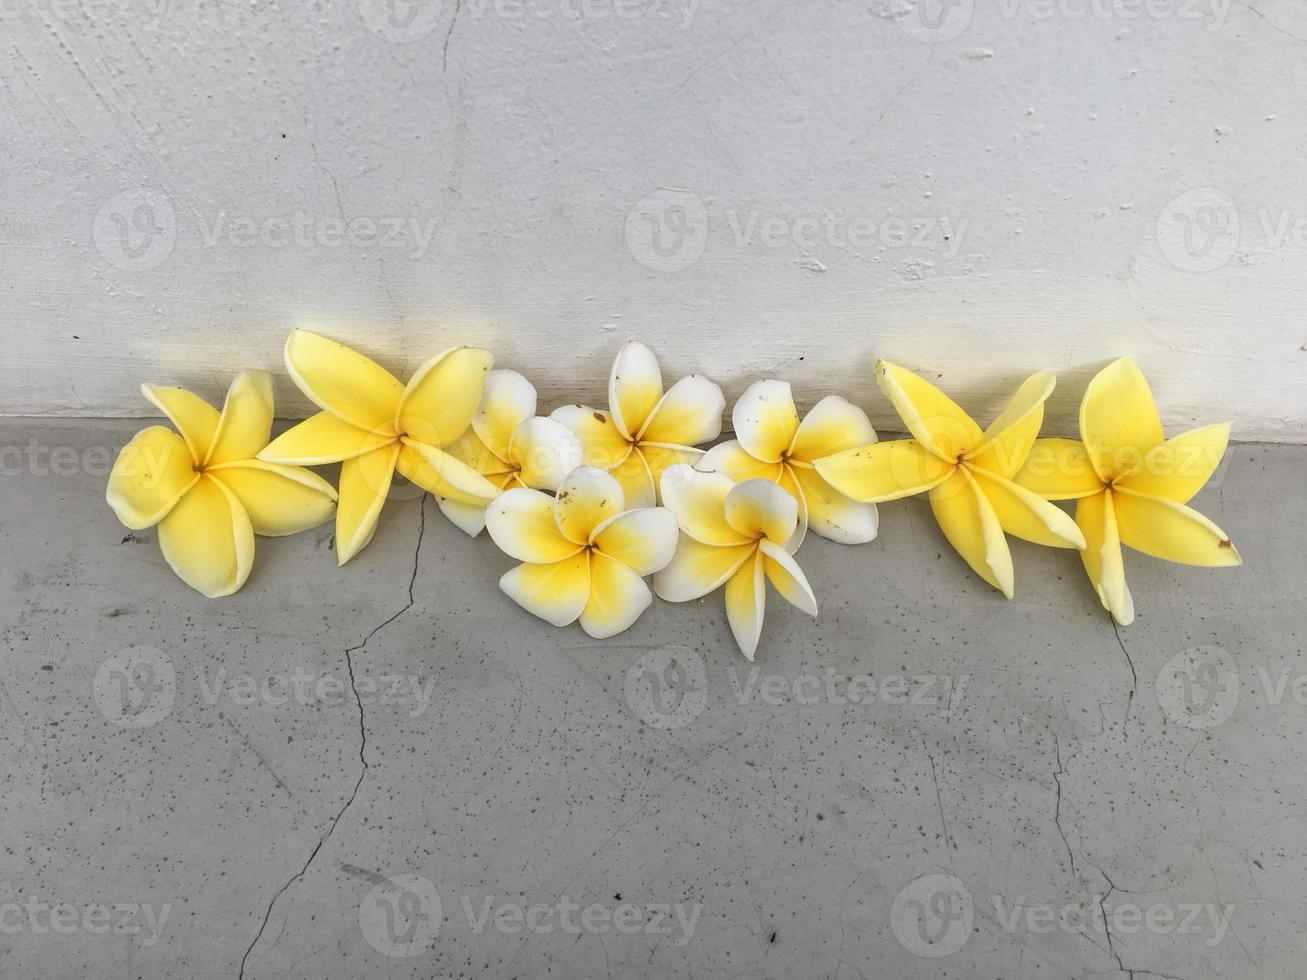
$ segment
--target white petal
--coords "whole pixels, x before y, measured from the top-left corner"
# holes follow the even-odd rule
[[[676,550],[679,534],[676,516],[667,508],[642,508],[624,512],[607,520],[597,528],[593,536],[593,544],[599,551],[624,563],[642,576],[659,571],[670,562]]]
[[[582,466],[571,471],[563,482],[553,503],[553,511],[558,529],[566,539],[582,546],[588,545],[595,530],[603,521],[625,510],[625,497],[621,486],[612,475],[596,467]]]
[[[537,408],[537,393],[532,384],[518,372],[501,369],[487,373],[479,405],[470,425],[482,442],[500,458],[504,458],[511,438],[522,423],[535,416]]]
[[[619,351],[610,375],[609,390],[610,411],[618,429],[632,440],[642,428],[662,396],[662,379],[657,359],[651,350],[639,341],[631,340]]]
[[[798,523],[798,501],[778,484],[768,480],[754,479],[735,485],[726,496],[724,508],[726,522],[739,534],[750,539],[765,537],[783,547],[795,533]]]
[[[703,544],[718,546],[744,544],[753,540],[731,527],[725,516],[725,501],[735,485],[729,478],[719,474],[700,472],[689,465],[679,464],[667,468],[663,474],[660,490],[664,506],[675,513],[681,530]]]
[[[753,383],[740,397],[733,408],[732,419],[736,437],[747,452],[758,460],[776,463],[789,448],[800,425],[789,383],[777,380],[764,380]]]
[[[700,375],[690,375],[676,382],[662,398],[648,419],[639,437],[641,441],[690,446],[714,440],[720,435],[725,402],[721,389],[717,384]]]
[[[508,448],[508,458],[519,467],[519,477],[526,486],[556,493],[567,474],[582,464],[582,449],[580,441],[572,430],[559,421],[544,417],[531,417],[522,422],[513,433]]]
[[[548,494],[535,490],[518,487],[504,492],[492,502],[486,510],[486,526],[497,546],[508,555],[519,560],[537,564],[546,564],[559,561],[581,550],[582,545],[568,540],[561,534],[554,519],[554,500]]]
[[[797,608],[811,616],[817,616],[817,603],[810,585],[798,564],[789,552],[769,541],[764,540],[759,543],[760,552],[765,556],[764,569],[767,577],[780,594],[789,602]]]

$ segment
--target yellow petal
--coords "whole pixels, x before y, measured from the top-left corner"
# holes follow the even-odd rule
[[[360,552],[370,541],[375,531],[379,515],[388,495],[397,461],[400,455],[401,445],[397,440],[368,453],[344,461],[341,466],[336,525],[336,539],[338,562],[342,566]]]
[[[1060,548],[1085,548],[1085,541],[1083,535],[1073,519],[1058,507],[1032,492],[987,470],[975,468],[970,471],[998,517],[1003,530],[1033,543]]]
[[[993,472],[1009,480],[1022,468],[1036,440],[1044,418],[1044,403],[1055,388],[1056,378],[1051,372],[1039,372],[1025,381],[1007,407],[985,432],[983,444],[969,454],[970,461],[976,466]]]
[[[500,458],[507,459],[508,447],[514,433],[523,422],[535,416],[537,408],[537,394],[533,385],[522,375],[515,371],[500,369],[487,373],[479,405],[472,419],[471,425],[479,440]]]
[[[1101,492],[1105,486],[1094,468],[1084,444],[1079,441],[1059,438],[1045,438],[1036,440],[1026,462],[1014,479],[1019,485],[1049,500],[1080,498]]]
[[[933,385],[904,368],[882,360],[877,362],[875,372],[878,387],[891,401],[900,417],[916,440],[927,450],[950,462],[982,443],[983,436],[978,426],[959,406]]]
[[[487,507],[461,503],[437,497],[437,503],[441,511],[449,521],[468,535],[473,537],[477,536],[486,525],[486,517]]]
[[[1082,562],[1101,603],[1121,625],[1129,625],[1134,619],[1133,601],[1125,579],[1121,545],[1113,504],[1113,494],[1107,490],[1078,499],[1075,518],[1085,537],[1086,546],[1081,552]]]
[[[219,481],[234,494],[246,511],[255,533],[264,536],[286,536],[321,525],[332,517],[337,497],[335,489],[321,477],[307,469],[248,459],[210,467],[206,472]]]
[[[932,509],[946,537],[961,557],[988,583],[1010,599],[1014,589],[1014,573],[1009,549],[1001,526],[992,506],[965,468],[959,466],[949,479],[929,492]]]
[[[476,348],[462,347],[443,352],[424,363],[414,374],[406,388],[397,412],[395,424],[397,430],[424,444],[440,449],[452,443],[469,428],[481,402],[481,394],[494,359],[489,352]]]
[[[823,537],[844,544],[867,543],[876,537],[878,530],[878,512],[875,504],[856,502],[830,486],[815,469],[795,467],[793,472],[804,495],[808,528]]]
[[[404,386],[389,372],[362,354],[318,334],[303,330],[295,330],[289,336],[285,350],[285,360],[288,372],[297,386],[318,407],[357,427],[387,434],[394,435],[394,419],[404,393]]]
[[[580,616],[580,623],[584,631],[593,638],[604,639],[619,634],[631,626],[652,602],[652,594],[643,579],[627,565],[604,554],[592,552],[590,556],[590,591],[588,600]]]
[[[741,651],[748,660],[753,661],[761,632],[765,608],[765,575],[763,554],[758,550],[727,582],[725,592],[725,605],[731,630]]]
[[[294,426],[274,440],[257,454],[257,458],[268,462],[305,466],[324,465],[345,460],[371,452],[395,441],[395,437],[359,428],[346,422],[329,412],[323,411]]]
[[[624,563],[642,577],[660,570],[670,562],[677,548],[679,533],[676,516],[669,509],[658,507],[629,510],[608,519],[597,528],[593,536],[593,545],[599,551]]]
[[[588,545],[596,528],[608,518],[620,513],[625,509],[624,493],[621,486],[613,476],[595,467],[583,466],[571,471],[561,486],[553,505],[555,518],[559,530],[565,538],[579,545]]]
[[[185,441],[178,434],[163,426],[151,426],[138,433],[121,451],[109,476],[106,499],[121,523],[133,530],[148,528],[159,522],[195,484],[200,475],[194,471],[191,452]]]
[[[165,559],[180,578],[197,591],[209,598],[231,595],[242,587],[250,574],[254,553],[254,536],[250,521],[242,506],[232,493],[216,479],[206,476],[196,483],[159,524],[159,544]]]
[[[703,544],[683,532],[679,536],[676,552],[668,565],[654,575],[653,582],[656,593],[666,601],[681,602],[700,598],[724,584],[756,551],[755,543],[721,547]]]
[[[1121,541],[1134,549],[1164,560],[1186,564],[1211,567],[1234,566],[1242,564],[1241,558],[1227,535],[1204,515],[1184,505],[1171,500],[1146,495],[1118,485],[1112,497]]]
[[[638,341],[631,340],[619,351],[610,374],[609,389],[609,404],[617,430],[628,439],[635,439],[663,395],[660,369],[656,358],[650,349]]]
[[[479,438],[473,428],[469,428],[458,440],[443,448],[444,452],[474,469],[494,482],[498,482],[498,478],[505,475],[510,476],[516,472],[515,467],[505,459],[498,456]]]
[[[858,447],[817,460],[814,465],[818,474],[835,489],[853,500],[868,503],[884,502],[924,492],[942,484],[954,471],[954,464],[944,461],[913,440],[897,440]]]
[[[648,418],[638,437],[641,442],[648,442],[690,446],[714,440],[720,436],[725,399],[718,385],[700,375],[691,375],[677,381],[660,400]]]
[[[645,466],[647,466],[653,487],[657,489],[660,485],[663,472],[670,466],[683,464],[697,466],[705,456],[704,451],[688,446],[642,442],[637,448]],[[628,507],[634,506],[631,495],[628,491]]]
[[[632,444],[620,431],[610,415],[582,405],[568,405],[556,409],[550,416],[572,430],[580,440],[583,452],[582,464],[610,470],[622,463],[631,452]]]
[[[798,501],[780,485],[769,480],[755,479],[736,484],[725,497],[724,514],[727,524],[742,536],[753,539],[764,537],[781,546],[785,545],[794,534],[798,524]]]
[[[207,457],[206,465],[210,466],[238,460],[251,460],[268,445],[274,416],[274,405],[271,375],[265,371],[243,371],[234,380],[227,394],[220,420]]]
[[[830,395],[819,401],[808,413],[799,425],[789,450],[790,458],[804,462],[810,462],[850,449],[878,442],[878,435],[864,411],[838,395]]]
[[[399,472],[409,481],[439,497],[462,503],[484,506],[497,497],[501,489],[496,484],[447,452],[404,436],[401,442],[401,448],[397,462]]]
[[[800,424],[789,384],[783,381],[767,379],[752,383],[736,402],[732,412],[732,420],[736,438],[749,455],[763,462],[778,462],[794,440]]]
[[[795,560],[789,552],[767,540],[759,542],[760,552],[764,558],[764,570],[767,578],[782,596],[792,605],[811,616],[816,616],[818,612],[815,596],[807,579]]]
[[[657,494],[650,470],[643,453],[639,447],[632,447],[631,451],[624,461],[609,471],[622,487],[626,506],[630,508],[654,506],[657,502]]]
[[[485,509],[485,521],[489,534],[499,548],[511,557],[528,563],[545,564],[553,563],[576,554],[584,545],[570,541],[560,532],[554,516],[554,499],[546,493],[528,488],[517,487],[506,491]]]
[[[1138,366],[1129,357],[1122,357],[1102,370],[1089,382],[1080,407],[1081,436],[1095,470],[1105,483],[1138,470],[1148,452],[1164,440],[1163,429],[1150,388]]]
[[[206,458],[219,422],[220,414],[218,410],[198,396],[182,388],[141,384],[142,395],[169,418],[188,446],[195,467],[201,465]]]
[[[1190,431],[1166,441],[1148,452],[1139,470],[1120,479],[1118,485],[1123,488],[1186,504],[1208,481],[1220,463],[1228,444],[1230,427],[1227,422]]]
[[[785,550],[792,554],[798,550],[806,536],[808,521],[808,513],[806,496],[796,475],[797,471],[803,465],[795,466],[788,463],[782,463],[777,480],[773,481],[796,501],[798,518],[795,529],[790,538],[785,544]]]
[[[705,472],[723,474],[737,483],[752,478],[779,479],[782,463],[761,461],[748,454],[738,440],[730,440],[712,447],[694,464],[695,468]]]
[[[575,621],[586,607],[590,593],[590,565],[588,552],[580,550],[573,556],[551,564],[522,564],[504,574],[500,580],[500,587],[507,595],[529,612],[557,627],[565,626]]]
[[[518,468],[518,477],[527,486],[554,492],[559,488],[567,474],[582,463],[582,451],[579,439],[571,429],[554,419],[543,417],[532,417],[523,421],[513,434],[507,451],[508,457]]]
[[[750,543],[753,539],[733,529],[725,518],[725,505],[727,497],[736,484],[721,474],[701,472],[687,465],[675,465],[664,470],[660,488],[663,504],[676,515],[680,529],[692,538],[706,545],[724,546]]]

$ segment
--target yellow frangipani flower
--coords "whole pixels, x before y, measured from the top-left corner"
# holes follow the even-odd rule
[[[672,562],[654,576],[654,589],[661,598],[675,603],[697,599],[725,584],[725,604],[732,633],[745,658],[752,661],[760,638],[765,608],[765,583],[767,579],[787,601],[809,615],[817,616],[816,600],[808,581],[788,550],[798,526],[798,501],[771,479],[755,478],[736,483],[723,474],[702,472],[680,463],[665,470],[660,488],[666,506],[675,512],[681,533]]]
[[[799,522],[793,549],[797,548],[809,526],[819,535],[846,545],[873,541],[879,528],[876,504],[853,501],[826,482],[814,467],[815,460],[877,441],[877,435],[864,411],[837,395],[826,396],[800,422],[789,383],[777,380],[761,380],[751,385],[738,399],[731,414],[736,438],[709,449],[695,466],[704,472],[719,472],[738,482],[756,477],[777,481],[799,504]]]
[[[1229,425],[1218,423],[1167,439],[1147,380],[1131,358],[1120,358],[1099,372],[1087,387],[1081,404],[1079,421],[1081,440],[1040,439],[1016,479],[1020,485],[1048,499],[1077,499],[1076,521],[1088,542],[1080,557],[1102,604],[1120,624],[1127,625],[1134,619],[1133,600],[1125,580],[1121,544],[1172,562],[1204,566],[1238,566],[1242,560],[1228,536],[1210,520],[1185,505],[1212,476],[1228,445]]]
[[[503,591],[529,612],[560,628],[579,619],[584,632],[595,638],[606,638],[626,630],[653,601],[643,577],[660,570],[670,561],[677,545],[676,516],[661,506],[626,510],[623,490],[617,480],[604,470],[584,465],[568,474],[555,498],[537,490],[518,487],[504,492],[486,511],[486,524],[493,541],[508,555],[525,563],[504,574],[499,582]]]
[[[264,371],[245,371],[233,381],[221,412],[193,393],[180,388],[142,385],[142,394],[171,420],[177,431],[158,425],[141,430],[121,452],[109,477],[106,499],[123,525],[136,531],[158,525],[159,544],[165,560],[189,586],[211,599],[238,592],[251,573],[255,534],[283,537],[321,524],[330,518],[337,496],[330,484],[306,469],[260,461],[255,458],[270,437],[274,409],[271,377]]]
[[[816,461],[816,470],[836,489],[857,501],[880,502],[927,492],[937,521],[953,548],[985,581],[1011,599],[1014,588],[1014,568],[1004,532],[1045,546],[1083,548],[1086,540],[1068,514],[1012,480],[1028,457],[1043,421],[1043,404],[1056,385],[1050,372],[1035,373],[1022,384],[1010,404],[984,432],[958,405],[924,379],[894,364],[879,360],[874,368],[878,387],[890,400],[913,438],[859,447]]]
[[[422,364],[405,387],[388,371],[365,356],[317,334],[296,329],[287,340],[284,363],[295,383],[322,411],[287,431],[259,454],[259,459],[283,464],[316,465],[341,462],[336,532],[339,565],[348,562],[370,541],[396,469],[411,482],[440,497],[461,503],[486,505],[500,490],[466,463],[443,451],[463,435],[476,411],[492,358],[487,351],[465,347],[449,349]]]
[[[479,406],[468,431],[446,450],[487,478],[501,490],[520,487],[556,492],[567,474],[582,462],[582,450],[579,440],[572,430],[554,419],[537,416],[537,392],[522,374],[508,370],[495,370],[488,373]],[[485,505],[460,503],[438,496],[442,513],[468,534],[474,536],[485,526]]]
[[[609,379],[609,414],[581,405],[562,406],[550,416],[571,428],[581,440],[585,463],[611,471],[623,488],[629,507],[649,507],[655,505],[662,472],[670,465],[693,462],[703,455],[695,446],[718,438],[726,402],[718,385],[697,374],[680,379],[665,395],[659,363],[650,348],[632,339],[618,352]]]

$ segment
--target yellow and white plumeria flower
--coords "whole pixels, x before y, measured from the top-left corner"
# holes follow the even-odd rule
[[[181,388],[142,385],[142,394],[171,420],[178,431],[155,425],[140,431],[120,454],[110,474],[106,498],[121,522],[133,531],[159,525],[158,538],[164,558],[183,581],[209,599],[233,594],[245,584],[252,568],[255,535],[284,536],[323,524],[330,518],[337,496],[331,485],[307,469],[260,461],[254,457],[267,445],[273,421],[274,403],[270,376],[265,371],[245,371],[233,381],[221,412],[199,397]]]
[[[674,558],[654,579],[654,589],[662,599],[675,602],[698,599],[724,584],[727,615],[735,640],[746,658],[752,662],[761,633],[765,604],[765,583],[767,579],[788,602],[812,616],[817,616],[816,600],[808,581],[788,549],[798,525],[798,501],[778,484],[762,477],[737,483],[722,474],[701,472],[683,464],[670,467],[663,474],[661,491],[666,506],[676,514],[681,534]]]
[[[285,348],[286,367],[298,387],[322,411],[283,434],[258,455],[261,460],[302,466],[342,462],[336,525],[338,561],[343,566],[371,540],[396,469],[411,482],[446,500],[484,506],[498,494],[500,489],[466,463],[443,450],[464,434],[476,412],[493,357],[484,350],[465,347],[449,349],[422,364],[405,387],[388,371],[365,356],[318,334],[298,329],[291,334]]]
[[[1227,449],[1229,424],[1210,425],[1166,440],[1157,407],[1145,377],[1131,358],[1121,358],[1099,372],[1086,389],[1080,409],[1081,440],[1039,439],[1016,482],[1047,499],[1077,499],[1075,519],[1088,543],[1081,555],[1086,572],[1105,609],[1123,626],[1134,621],[1133,600],[1125,579],[1121,544],[1164,560],[1200,566],[1237,566],[1243,562],[1228,536],[1206,517],[1185,505],[1211,477]]]
[[[520,487],[556,492],[567,474],[581,463],[582,451],[579,439],[570,428],[551,418],[537,416],[537,394],[533,385],[521,374],[508,370],[495,370],[488,373],[479,406],[468,431],[446,450],[482,474],[501,490]],[[460,502],[438,497],[439,506],[449,519],[468,534],[474,536],[485,526],[485,506]]]
[[[695,467],[706,472],[720,472],[736,481],[762,477],[780,483],[799,503],[799,522],[794,551],[808,527],[822,536],[846,545],[873,541],[879,528],[876,504],[856,502],[829,485],[814,467],[815,460],[877,441],[877,435],[864,411],[838,395],[830,395],[818,402],[800,423],[789,383],[777,380],[761,380],[751,385],[738,399],[731,414],[736,438],[709,449]]]
[[[718,438],[726,402],[718,385],[701,376],[692,374],[678,381],[664,394],[659,363],[650,348],[632,339],[620,350],[610,373],[608,414],[582,405],[563,406],[553,412],[552,417],[571,428],[581,440],[585,463],[611,471],[623,487],[627,504],[636,508],[655,505],[662,473],[669,465],[693,462],[703,454],[695,446]]]
[[[927,492],[938,523],[955,551],[987,582],[1011,599],[1014,589],[1014,568],[1004,532],[1046,546],[1084,548],[1085,538],[1070,516],[1032,491],[1012,482],[1028,457],[1043,421],[1043,405],[1055,386],[1055,377],[1047,371],[1030,376],[1021,386],[1009,405],[985,432],[948,397],[924,379],[896,365],[880,360],[874,368],[879,389],[889,398],[913,438],[858,447],[815,461],[816,470],[835,488],[857,501],[881,502]]]
[[[677,517],[662,507],[626,510],[623,489],[615,478],[602,469],[582,465],[567,475],[556,497],[529,488],[511,488],[496,499],[486,510],[486,524],[493,541],[508,555],[525,563],[504,574],[499,583],[503,591],[529,612],[560,628],[579,619],[584,632],[595,638],[608,638],[627,629],[653,601],[643,577],[664,568],[677,548]]]

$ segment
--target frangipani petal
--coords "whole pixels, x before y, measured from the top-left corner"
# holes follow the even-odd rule
[[[542,490],[557,491],[567,474],[582,464],[582,449],[579,439],[571,429],[554,419],[543,417],[529,417],[521,423],[511,437],[507,457],[519,467],[518,476],[525,485]]]
[[[665,469],[661,483],[661,494],[664,506],[674,512],[681,530],[696,541],[710,546],[728,546],[750,543],[752,539],[731,527],[725,517],[725,506],[728,495],[736,485],[728,477],[714,473],[704,473],[686,465],[677,465]]]
[[[475,537],[485,528],[487,508],[483,506],[461,503],[437,497],[437,503],[441,511],[449,521],[469,536]],[[552,511],[549,518],[552,520]]]
[[[122,524],[133,530],[145,529],[158,523],[195,484],[200,477],[194,470],[190,449],[180,435],[163,426],[151,426],[139,432],[121,451],[110,473],[106,495],[106,500]]]
[[[639,441],[690,446],[714,440],[720,435],[725,402],[721,389],[717,384],[700,375],[690,375],[676,382],[659,401],[648,418],[639,434]]]
[[[688,446],[643,442],[637,448],[649,473],[652,485],[656,489],[660,487],[663,472],[670,466],[683,464],[697,466],[705,455],[704,451]],[[628,506],[634,506],[630,493],[628,491]]]
[[[587,603],[580,615],[581,628],[590,636],[597,639],[606,639],[622,632],[631,626],[651,603],[653,598],[647,585],[639,575],[624,563],[602,553],[592,552],[590,556],[590,591]]]
[[[508,447],[514,433],[523,422],[537,415],[537,394],[533,385],[522,375],[515,371],[501,369],[492,371],[487,375],[479,406],[472,419],[471,425],[480,441],[501,459],[508,459]]]
[[[1163,428],[1149,385],[1135,362],[1124,356],[1101,370],[1087,386],[1080,408],[1081,435],[1095,470],[1105,483],[1138,469],[1147,453],[1164,440]]]
[[[916,440],[926,449],[950,463],[956,461],[959,455],[976,447],[982,442],[983,436],[978,426],[961,408],[935,386],[902,367],[883,360],[876,363],[875,373],[878,387],[892,403],[900,417]]]
[[[191,453],[194,466],[200,466],[208,455],[220,418],[220,412],[206,401],[186,389],[142,384],[141,389],[143,396],[167,416],[185,441]]]
[[[931,506],[943,532],[958,554],[988,583],[1010,599],[1014,591],[1014,569],[1003,529],[988,499],[965,468],[959,466],[948,480],[930,491]]]
[[[1227,535],[1208,518],[1183,504],[1127,489],[1118,484],[1111,496],[1121,541],[1128,546],[1151,556],[1178,563],[1211,567],[1228,567],[1242,564],[1241,557]]]
[[[500,588],[525,610],[557,627],[565,626],[575,621],[586,607],[590,594],[590,562],[588,553],[582,550],[572,556],[551,564],[522,564],[504,574],[500,580]]]
[[[745,450],[738,440],[730,440],[712,447],[694,464],[695,468],[705,472],[722,474],[736,482],[754,478],[778,479],[782,464],[777,462],[768,462],[756,459]]]
[[[799,425],[789,449],[789,457],[802,462],[810,462],[850,449],[878,442],[877,433],[863,410],[840,396],[830,395],[820,400],[808,413]]]
[[[724,506],[724,516],[730,527],[743,537],[753,539],[764,537],[783,548],[794,534],[798,524],[798,501],[780,485],[771,481],[755,479],[736,484],[726,495]]]
[[[633,446],[629,454],[623,462],[609,471],[622,488],[626,506],[630,508],[651,507],[657,503],[657,493],[650,470],[641,448]]]
[[[914,440],[897,440],[858,447],[816,461],[814,465],[818,474],[833,488],[853,500],[866,503],[877,503],[914,495],[939,486],[954,472],[955,465],[928,451]]]
[[[656,356],[648,347],[636,340],[630,340],[619,351],[610,374],[609,389],[609,405],[617,430],[629,440],[634,440],[646,423],[663,394],[661,373]]]
[[[1101,492],[1105,486],[1094,468],[1084,444],[1079,441],[1059,438],[1045,438],[1036,440],[1025,464],[1015,477],[1015,483],[1049,500],[1080,498]]]
[[[862,503],[854,501],[832,487],[813,469],[794,467],[794,474],[804,495],[808,527],[822,537],[844,544],[866,543],[874,539],[878,532],[878,511],[875,503]]]
[[[797,477],[798,467],[782,464],[778,478],[774,482],[796,501],[798,518],[795,529],[790,538],[785,544],[785,550],[792,554],[798,550],[806,536],[808,524],[808,511],[805,493]]]
[[[484,385],[493,363],[493,357],[489,352],[478,348],[460,347],[439,354],[424,363],[411,378],[396,413],[395,429],[418,441],[438,449],[453,443],[469,428],[480,403]]]
[[[245,459],[210,467],[206,472],[234,494],[246,511],[255,534],[266,536],[286,536],[321,525],[332,517],[337,497],[335,489],[318,475],[305,468],[269,463],[253,459]]]
[[[790,553],[766,540],[759,542],[760,553],[764,558],[764,570],[767,578],[782,596],[792,605],[811,616],[816,616],[818,612],[815,596],[804,574]]]
[[[402,446],[398,441],[394,441],[371,452],[344,461],[341,466],[336,521],[336,544],[338,564],[342,566],[359,553],[372,539],[380,513],[388,495]]]
[[[572,430],[579,437],[583,452],[583,464],[609,470],[621,464],[631,452],[631,443],[620,431],[610,415],[584,405],[567,405],[554,410],[550,416]]]
[[[679,535],[676,515],[666,508],[657,507],[630,510],[607,519],[594,532],[592,543],[597,550],[626,564],[639,576],[650,575],[664,568],[672,559],[676,551]]]
[[[765,609],[765,582],[764,557],[760,551],[756,551],[728,581],[725,590],[725,605],[731,630],[741,651],[750,662],[754,659],[762,627]]]
[[[457,502],[484,506],[500,494],[500,487],[448,452],[406,437],[401,440],[397,463],[400,473],[411,482],[437,496]]]
[[[285,363],[292,380],[314,404],[359,428],[394,435],[394,418],[405,389],[391,373],[365,356],[328,338],[306,330],[293,330],[285,347]]]
[[[554,517],[554,499],[541,491],[519,487],[506,491],[485,509],[485,523],[491,537],[499,548],[512,558],[534,564],[550,564],[572,556],[582,549],[583,545],[567,540],[560,531]]]
[[[732,421],[737,440],[749,455],[762,462],[779,462],[794,440],[800,425],[790,386],[787,382],[769,379],[753,382],[737,400],[732,412]]]
[[[1121,488],[1185,504],[1208,482],[1220,463],[1228,445],[1230,427],[1228,422],[1201,428],[1177,436],[1153,448],[1146,454],[1141,468],[1117,481]]]
[[[240,373],[230,386],[206,462],[210,466],[238,460],[251,460],[268,445],[274,416],[274,402],[271,375],[265,371],[250,370]]]
[[[682,531],[675,554],[667,566],[653,576],[655,592],[666,601],[681,602],[700,598],[724,584],[756,551],[755,543],[721,547],[702,544]]]
[[[1054,389],[1057,380],[1051,372],[1039,372],[1027,379],[1006,408],[985,432],[983,443],[968,455],[974,466],[996,473],[1009,480],[1022,468],[1037,438],[1044,416],[1044,404]]]
[[[304,466],[324,465],[356,457],[380,448],[394,441],[395,437],[360,428],[344,421],[330,412],[323,411],[294,426],[275,439],[257,454],[257,458],[268,462]]]
[[[596,528],[608,518],[620,513],[625,509],[625,497],[621,486],[613,476],[596,467],[582,466],[571,471],[563,482],[553,503],[553,510],[558,529],[566,539],[578,545],[588,545]]]
[[[1086,547],[1083,534],[1070,515],[1038,495],[990,471],[976,467],[971,472],[995,512],[1004,531],[1031,542],[1051,547],[1080,549]]]
[[[179,577],[194,589],[210,599],[231,595],[244,585],[251,571],[254,553],[254,535],[248,516],[235,496],[217,480],[207,476],[200,479],[160,522],[158,531],[160,548],[165,559]]]
[[[1121,625],[1129,625],[1134,619],[1133,601],[1125,579],[1121,546],[1111,492],[1104,491],[1078,499],[1075,518],[1086,539],[1086,546],[1081,552],[1081,559],[1091,582],[1103,605]]]

